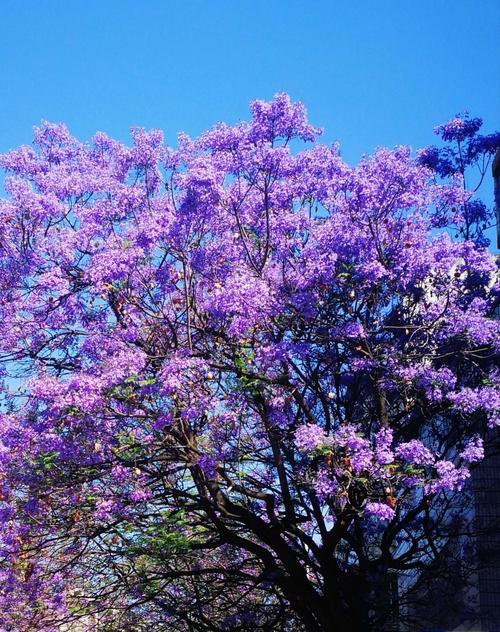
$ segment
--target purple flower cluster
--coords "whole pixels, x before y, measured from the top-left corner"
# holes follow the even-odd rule
[[[470,388],[466,387],[459,391],[448,395],[448,399],[452,402],[455,408],[466,414],[471,414],[479,410],[492,411],[500,409],[500,390],[495,387]]]
[[[215,458],[205,454],[201,454],[198,458],[196,462],[202,470],[207,477],[213,478],[217,476],[217,469],[216,471],[217,462]]]
[[[339,446],[344,447],[353,470],[357,475],[364,471],[369,471],[373,466],[373,449],[370,440],[362,436],[358,429],[351,425],[345,425],[339,433],[337,441]]]
[[[326,436],[324,430],[320,427],[314,424],[305,424],[298,427],[295,433],[295,444],[299,452],[306,453],[314,452],[317,448],[325,444]]]
[[[464,449],[460,454],[460,457],[465,461],[469,463],[474,463],[483,460],[484,456],[484,448],[483,441],[480,437],[476,435],[469,440],[466,445]]]
[[[435,457],[431,451],[426,447],[425,447],[421,441],[417,440],[410,440],[412,441],[402,443],[397,446],[395,450],[396,455],[405,462],[417,465],[432,465],[435,461]]]
[[[447,142],[456,140],[461,141],[473,136],[477,133],[482,126],[483,122],[481,118],[471,118],[467,112],[463,114],[458,114],[453,118],[441,125],[436,126],[434,131],[436,135],[440,136],[443,140]]]
[[[391,447],[393,442],[393,431],[388,428],[383,428],[375,435],[375,458],[380,465],[386,465],[392,463],[394,460],[394,453]]]
[[[468,469],[464,467],[456,467],[451,461],[443,460],[436,463],[437,478],[431,481],[426,486],[424,491],[428,494],[434,494],[443,491],[460,491],[469,477],[470,477],[470,473]]]
[[[365,514],[370,517],[375,517],[380,520],[387,520],[389,521],[393,519],[395,515],[395,510],[386,504],[378,502],[369,502],[365,505],[364,510]]]
[[[339,485],[332,471],[322,466],[318,471],[314,480],[313,485],[314,489],[319,500],[323,502],[328,498],[334,497],[339,490]]]

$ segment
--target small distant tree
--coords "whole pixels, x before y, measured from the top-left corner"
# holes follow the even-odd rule
[[[1,519],[0,554],[0,626],[7,630],[64,630],[76,625],[99,630],[381,631],[395,612],[388,579],[395,574],[423,572],[437,563],[443,543],[440,523],[446,519],[447,497],[456,496],[483,455],[482,436],[499,423],[498,374],[493,366],[499,324],[493,320],[495,260],[487,252],[483,231],[489,216],[464,187],[462,148],[467,147],[469,163],[486,160],[498,145],[498,136],[479,137],[477,119],[457,118],[439,128],[444,141],[459,140],[459,154],[430,148],[414,158],[408,148],[381,149],[351,168],[341,158],[337,147],[321,146],[302,106],[279,94],[272,102],[253,102],[251,122],[232,126],[221,124],[194,140],[181,134],[176,150],[165,147],[160,131],[133,130],[129,148],[98,132],[90,144],[79,143],[62,124],[37,127],[33,144],[2,156],[7,196],[0,204],[0,353],[3,369],[3,410],[0,427]],[[299,140],[313,144],[299,151]]]

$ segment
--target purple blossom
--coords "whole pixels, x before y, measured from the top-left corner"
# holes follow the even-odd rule
[[[357,437],[352,437],[347,440],[346,445],[347,450],[350,457],[351,464],[354,472],[358,474],[366,470],[370,470],[373,462],[373,450],[368,439]]]
[[[455,408],[466,414],[471,414],[478,410],[482,409],[486,411],[500,410],[500,392],[498,388],[493,387],[473,388],[466,387],[459,391],[448,395],[448,399],[452,402]]]
[[[440,136],[445,141],[462,141],[476,134],[481,127],[483,122],[481,118],[470,118],[467,112],[463,114],[458,114],[453,118],[441,125],[435,126],[435,134]]]
[[[452,462],[445,460],[436,463],[436,470],[438,478],[428,483],[425,488],[425,493],[437,493],[443,490],[448,491],[460,491],[470,475],[469,470],[464,467],[457,468]]]
[[[460,457],[465,461],[469,463],[474,463],[483,460],[484,456],[484,448],[483,441],[480,437],[476,435],[469,440],[464,449],[460,454]]]
[[[217,478],[217,460],[212,456],[205,454],[203,454],[198,457],[196,462],[200,467],[207,477],[213,478]]]
[[[392,463],[394,459],[394,454],[391,448],[393,440],[393,431],[389,428],[383,428],[375,435],[375,442],[376,446],[375,451],[375,460],[381,465],[386,465]]]
[[[397,446],[395,450],[396,455],[403,460],[409,463],[417,465],[431,465],[435,462],[435,457],[429,449],[423,445],[421,441],[417,440],[410,440],[412,441],[402,443]]]
[[[331,470],[323,467],[319,468],[313,483],[314,490],[321,501],[335,496],[339,489],[339,485]]]
[[[148,500],[152,497],[152,490],[137,486],[135,488],[129,495],[130,500],[137,502],[144,502]]]
[[[386,504],[378,502],[369,502],[364,506],[364,511],[367,516],[379,518],[377,519],[381,520],[392,520],[395,515],[395,511],[391,507]]]
[[[299,452],[308,453],[313,452],[325,443],[326,437],[324,430],[320,427],[314,424],[305,424],[298,427],[295,433],[295,443]]]
[[[101,499],[97,501],[95,510],[94,515],[95,519],[104,521],[110,519],[116,511],[116,504],[115,500],[111,499]]]

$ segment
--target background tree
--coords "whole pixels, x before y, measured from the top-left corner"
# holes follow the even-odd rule
[[[7,195],[0,205],[1,356],[4,374],[1,444],[1,626],[14,630],[58,630],[75,619],[101,630],[382,630],[395,606],[387,596],[390,574],[422,571],[437,563],[444,542],[437,527],[447,514],[447,498],[461,489],[483,453],[481,436],[499,423],[494,353],[499,324],[492,320],[495,263],[481,238],[482,220],[463,218],[472,201],[459,173],[448,184],[437,182],[424,157],[414,160],[408,148],[382,149],[351,168],[342,161],[337,147],[320,146],[302,106],[279,94],[272,102],[253,102],[251,121],[233,127],[220,124],[194,141],[181,134],[176,151],[164,146],[161,132],[135,129],[130,149],[98,132],[89,146],[73,139],[64,126],[45,123],[35,131],[34,147],[22,147],[2,157]],[[459,242],[449,238],[444,226],[467,232]],[[484,141],[476,156],[492,154],[494,142]],[[315,143],[299,152],[299,141]]]

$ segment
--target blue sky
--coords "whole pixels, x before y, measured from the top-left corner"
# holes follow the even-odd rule
[[[280,90],[306,103],[312,122],[325,129],[325,141],[340,140],[343,156],[351,163],[377,146],[407,143],[417,148],[433,141],[432,127],[466,108],[485,119],[485,131],[498,127],[500,110],[500,2],[496,0],[348,0],[210,0],[2,0],[0,7],[0,151],[31,141],[31,127],[42,119],[66,122],[75,135],[87,139],[98,129],[126,141],[130,126],[162,127],[171,145],[180,129],[194,136],[219,120],[234,122],[248,117],[248,102],[254,98],[269,98]]]

